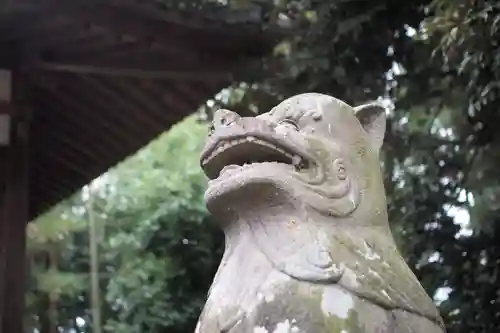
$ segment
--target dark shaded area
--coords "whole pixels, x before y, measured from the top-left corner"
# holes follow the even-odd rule
[[[45,0],[41,1],[21,0],[3,6],[0,18],[0,47],[10,51],[0,59],[0,66],[9,69],[14,67],[22,69],[24,89],[30,94],[24,100],[31,112],[31,135],[34,139],[30,154],[30,218],[34,218],[143,146],[194,110],[237,77],[244,77],[250,67],[258,69],[260,57],[268,52],[273,42],[272,34],[263,34],[260,26],[243,17],[231,24],[226,22],[232,16],[209,17],[199,10],[176,10],[155,1],[73,1]]]

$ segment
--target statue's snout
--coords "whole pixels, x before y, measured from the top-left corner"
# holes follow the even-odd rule
[[[247,135],[260,134],[273,134],[276,124],[257,117],[243,117],[232,111],[224,109],[219,109],[214,114],[211,129],[211,134],[218,134],[215,136],[224,138],[227,135],[242,135],[249,134]]]
[[[213,129],[216,131],[222,128],[224,128],[238,123],[238,120],[242,118],[236,113],[232,111],[224,109],[218,109],[214,114],[212,125],[213,125]]]

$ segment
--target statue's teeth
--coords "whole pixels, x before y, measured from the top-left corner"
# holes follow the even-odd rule
[[[254,136],[249,135],[243,138],[232,139],[225,141],[221,142],[212,152],[208,157],[204,159],[202,163],[205,165],[207,164],[218,155],[226,150],[244,143],[251,143],[255,145],[259,145],[273,150],[277,152],[291,161],[291,163],[296,170],[302,168],[304,160],[301,156],[291,153],[287,152],[284,148],[277,146],[269,141],[260,139]],[[283,164],[275,161],[269,161],[268,163],[279,164]],[[246,167],[256,163],[245,164],[242,167]],[[258,162],[260,163],[265,163],[267,162]],[[229,170],[230,173],[232,170]]]

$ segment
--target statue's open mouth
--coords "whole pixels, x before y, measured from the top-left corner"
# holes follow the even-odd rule
[[[270,138],[259,137],[254,135],[248,135],[221,139],[202,154],[202,166],[207,176],[211,179],[217,178],[223,174],[237,171],[254,166],[258,164],[268,163],[279,164],[289,167],[291,170],[298,171],[309,168],[311,163],[309,159],[305,157],[294,149],[289,145]]]

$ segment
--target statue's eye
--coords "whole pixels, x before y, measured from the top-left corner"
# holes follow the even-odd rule
[[[289,128],[290,128],[296,131],[299,131],[299,127],[297,123],[294,120],[290,119],[282,119],[278,124],[279,126],[283,126]]]

